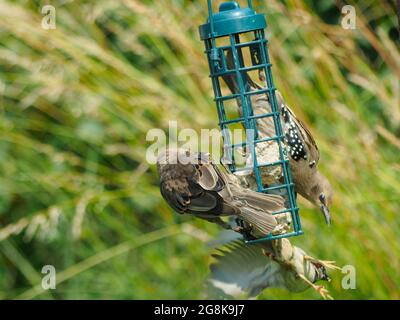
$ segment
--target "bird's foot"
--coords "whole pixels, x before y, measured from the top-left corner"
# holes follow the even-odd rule
[[[278,235],[283,234],[287,232],[286,227],[283,225],[279,225],[281,224],[277,225],[272,231],[273,236],[274,235]]]
[[[290,214],[286,213],[281,214],[275,215],[275,218],[278,223],[278,224],[274,229],[272,232],[273,235],[285,234],[286,233],[289,231],[290,231],[291,225],[291,218]]]
[[[233,228],[232,229],[232,230],[241,234],[246,241],[253,240],[254,238],[251,234],[251,228],[247,228],[242,226],[237,226]]]
[[[314,285],[313,288],[321,295],[324,300],[334,300],[332,296],[330,295],[328,290],[322,285]]]
[[[317,292],[319,293],[324,300],[334,300],[332,296],[330,295],[328,290],[322,285],[316,285],[313,283],[302,274],[298,274],[298,276],[302,279]]]
[[[317,266],[322,266],[326,268],[326,269],[341,270],[341,268],[340,267],[336,265],[336,261],[322,260],[317,259],[310,256],[305,255],[303,260],[307,260],[311,262]]]
[[[232,230],[239,233],[243,233],[244,232],[244,228],[240,226],[235,226],[237,227],[232,228]]]

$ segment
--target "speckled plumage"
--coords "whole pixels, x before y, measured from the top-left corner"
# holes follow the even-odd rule
[[[285,143],[287,147],[288,152],[291,158],[295,161],[299,161],[300,159],[307,160],[307,155],[306,150],[302,136],[289,112],[287,107],[283,104],[281,107],[282,120],[284,127],[283,129],[285,133]]]

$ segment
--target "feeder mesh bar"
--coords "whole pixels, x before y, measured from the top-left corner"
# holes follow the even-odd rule
[[[288,157],[284,141],[284,134],[281,123],[279,110],[272,75],[270,58],[268,52],[268,41],[265,37],[264,29],[251,29],[238,33],[232,33],[222,36],[229,40],[229,45],[216,46],[216,40],[214,24],[214,15],[212,9],[211,0],[208,0],[210,35],[204,38],[206,55],[207,55],[211,78],[219,120],[219,124],[222,134],[224,145],[224,159],[229,159],[228,166],[232,173],[249,170],[253,172],[258,192],[268,193],[278,190],[284,190],[289,204],[288,208],[272,214],[278,214],[291,213],[293,231],[281,234],[269,234],[264,237],[247,242],[254,243],[299,235],[303,233],[301,227]],[[256,145],[264,142],[274,142],[278,145],[279,160],[266,163],[259,163],[256,152]],[[273,167],[271,166],[280,166],[282,170],[283,183],[275,183],[270,186],[265,186],[262,180],[261,168]],[[264,70],[266,79],[266,88],[251,91],[246,81],[247,73],[255,70]],[[251,99],[253,95],[261,94],[267,94],[271,107],[271,112],[267,113],[254,115]],[[252,159],[252,167],[237,168],[234,155],[235,149],[247,147]],[[246,131],[246,142],[232,144],[228,125],[242,123]],[[221,91],[220,78],[227,75],[234,76],[238,86],[238,91],[224,96]],[[272,119],[276,135],[259,138],[257,119]],[[239,99],[242,107],[242,115],[234,119],[228,119],[225,107],[226,102]],[[229,50],[232,52],[233,68],[228,70],[224,52]],[[240,33],[254,32],[255,40],[241,42]],[[243,50],[249,47],[252,65],[247,67],[244,61]],[[248,0],[248,7],[252,9],[252,1]]]

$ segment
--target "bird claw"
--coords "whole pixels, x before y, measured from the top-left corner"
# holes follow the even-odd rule
[[[336,261],[322,260],[317,259],[310,256],[304,256],[304,260],[310,261],[316,265],[320,265],[326,268],[326,269],[341,270],[341,268],[340,267],[336,265]]]
[[[280,225],[280,224],[276,226],[272,232],[273,235],[277,235],[284,234],[287,232],[287,228],[283,225]]]
[[[303,275],[302,274],[298,274],[298,276],[302,279],[319,294],[325,300],[334,300],[332,296],[330,295],[328,290],[322,285],[316,285],[309,280]]]
[[[330,295],[328,290],[322,285],[314,285],[313,288],[321,295],[324,300],[334,300],[332,296]]]
[[[322,261],[324,260],[320,261],[320,262],[325,268],[330,269],[337,270],[341,270],[341,268],[340,267],[336,265],[336,261]]]

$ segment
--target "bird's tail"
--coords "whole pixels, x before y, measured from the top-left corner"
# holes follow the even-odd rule
[[[241,189],[238,193],[234,192],[234,197],[237,193],[236,199],[243,204],[240,208],[241,212],[238,217],[252,226],[252,228],[257,236],[267,236],[278,224],[272,213],[284,210],[284,200],[280,195],[267,194],[261,193],[246,189]]]
[[[267,213],[251,208],[243,207],[239,216],[239,218],[243,220],[249,224],[252,228],[252,234],[256,234],[258,236],[267,236],[271,232],[272,232],[277,225],[276,219],[271,215]]]
[[[232,93],[235,94],[240,92],[239,85],[238,85],[236,73],[231,73],[223,75],[223,79]],[[253,81],[250,77],[247,72],[241,72],[241,76],[243,80],[244,85],[249,87],[249,89],[254,90],[258,89],[257,90],[261,89],[261,87]],[[235,69],[234,68],[234,62],[231,50],[227,50],[226,59],[226,63],[229,70]]]
[[[237,78],[236,73],[231,73],[223,75],[223,79],[225,83],[226,83],[232,94],[236,94],[240,92],[239,86],[237,82]],[[252,90],[262,90],[263,88],[257,83],[252,80],[248,73],[244,71],[240,73],[243,80],[243,84]],[[231,70],[235,68],[231,50],[228,50],[226,56],[226,63],[229,70]],[[284,102],[282,95],[278,90],[275,91],[278,105],[278,108],[281,108],[281,106]]]

